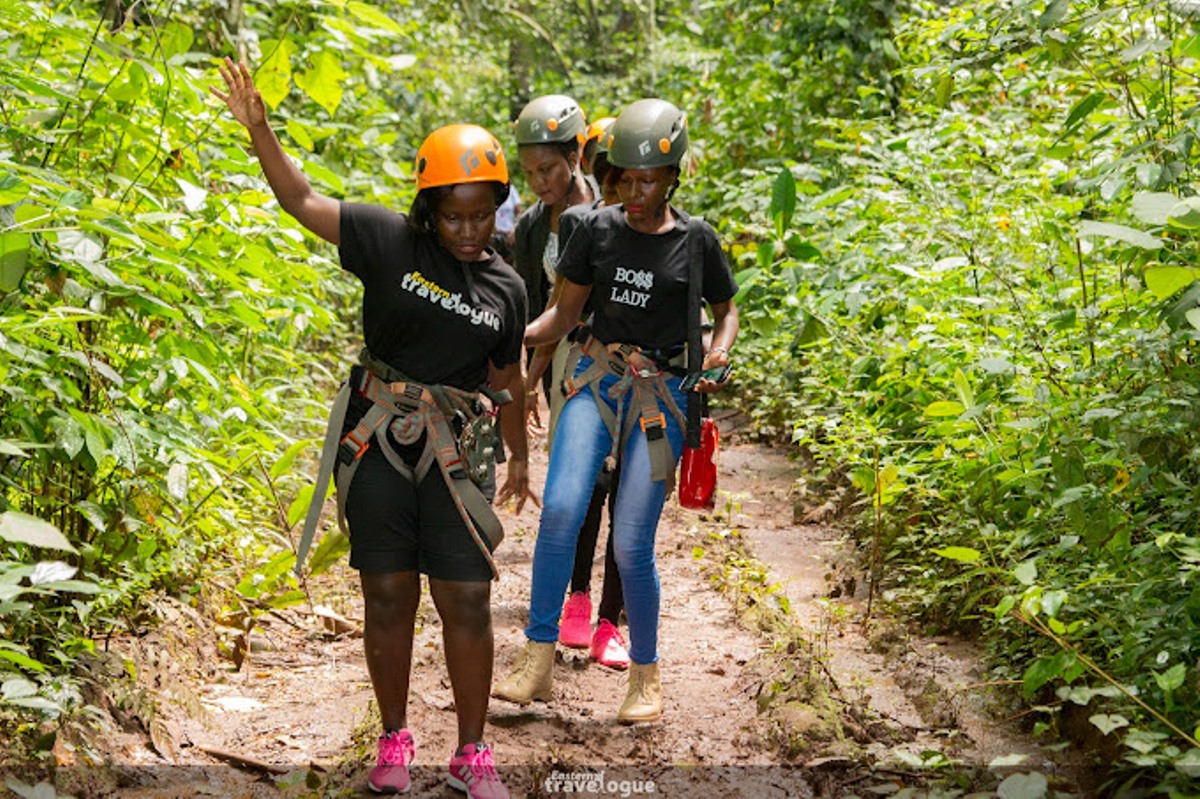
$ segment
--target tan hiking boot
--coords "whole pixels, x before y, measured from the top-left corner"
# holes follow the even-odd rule
[[[552,673],[555,656],[555,643],[542,643],[527,641],[525,647],[519,655],[509,676],[493,688],[493,696],[523,705],[527,704],[534,700],[548,701],[551,697]]]
[[[618,720],[622,723],[650,722],[660,718],[663,707],[663,695],[660,677],[659,663],[655,662],[650,664],[632,664],[630,668],[628,693],[618,713]]]

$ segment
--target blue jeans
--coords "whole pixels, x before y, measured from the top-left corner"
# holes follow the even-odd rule
[[[601,417],[592,390],[598,386],[601,399],[616,411],[616,401],[609,398],[608,391],[618,380],[609,375],[581,390],[567,401],[559,418],[544,492],[543,505],[533,561],[530,619],[525,635],[534,642],[557,642],[565,591],[571,575],[577,539],[597,479],[613,441]],[[621,455],[621,477],[615,502],[613,529],[615,556],[622,582],[630,635],[630,658],[637,665],[657,662],[657,633],[660,603],[660,586],[655,560],[656,528],[666,496],[666,481],[653,482],[645,432],[636,424]],[[682,452],[684,435],[672,413],[658,400],[666,420],[666,436],[677,464]],[[681,411],[685,408],[685,395],[679,391],[680,378],[670,377],[666,382]],[[629,393],[625,413],[640,413]],[[576,374],[587,368],[592,361],[584,356]]]

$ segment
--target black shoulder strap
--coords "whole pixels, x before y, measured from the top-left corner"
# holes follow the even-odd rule
[[[703,239],[701,233],[702,219],[690,216],[686,224],[687,250],[688,254],[687,363],[688,372],[699,372],[703,363],[701,316],[703,281]],[[705,395],[693,391],[687,393],[686,406],[687,421],[685,443],[686,448],[696,449],[700,447],[700,436],[701,420],[705,411]]]

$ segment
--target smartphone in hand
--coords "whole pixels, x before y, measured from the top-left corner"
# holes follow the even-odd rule
[[[680,385],[682,391],[693,391],[700,379],[704,379],[719,383],[725,382],[732,373],[732,364],[725,364],[727,365],[712,368],[699,372],[690,373],[684,377]]]

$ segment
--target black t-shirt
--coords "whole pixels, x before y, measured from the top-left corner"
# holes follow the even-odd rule
[[[511,267],[495,254],[487,261],[462,263],[433,239],[416,233],[405,216],[378,206],[342,203],[340,213],[340,256],[343,267],[359,277],[364,287],[362,316],[365,342],[373,355],[417,381],[429,384],[445,384],[473,392],[486,382],[488,361],[500,369],[520,361],[526,314],[524,283]]]
[[[704,263],[702,296],[710,305],[730,300],[739,290],[712,227],[672,208],[677,221],[673,229],[661,234],[640,233],[627,225],[621,206],[610,206],[584,215],[574,227],[558,262],[558,272],[574,283],[592,286],[593,334],[604,344],[619,342],[650,349],[663,349],[687,342],[688,225],[699,225]]]

